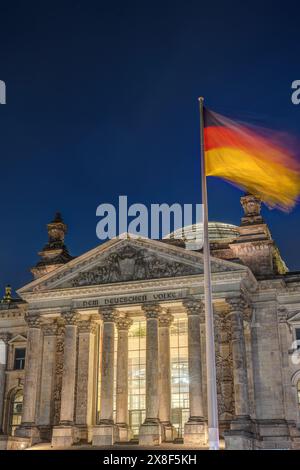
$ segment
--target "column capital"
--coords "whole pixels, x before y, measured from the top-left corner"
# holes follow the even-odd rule
[[[39,313],[35,312],[34,313],[30,312],[26,312],[24,318],[29,328],[34,328],[39,329],[41,325],[41,318]]]
[[[118,330],[128,330],[132,324],[134,322],[129,317],[125,316],[124,317],[120,316],[116,319],[116,325]]]
[[[45,323],[41,325],[43,330],[44,336],[56,336],[58,332],[58,326],[56,322],[54,321],[50,323]]]
[[[7,344],[11,337],[11,334],[7,332],[1,332],[0,335],[0,340],[1,340],[6,344]]]
[[[155,318],[159,318],[158,317],[162,310],[162,307],[157,303],[152,303],[151,302],[143,304],[142,309],[144,312],[147,319]]]
[[[169,327],[173,321],[174,319],[172,315],[167,311],[163,311],[159,316],[159,326],[162,327]]]
[[[203,315],[204,309],[204,304],[201,299],[188,298],[183,301],[183,306],[185,307],[187,315],[201,316],[202,313]]]
[[[77,322],[78,328],[78,333],[81,334],[88,333],[95,334],[97,330],[97,324],[93,322],[90,320],[81,320]]]
[[[229,307],[229,311],[228,314],[239,311],[243,311],[247,305],[247,303],[245,299],[241,296],[238,296],[234,297],[226,298],[226,302]]]
[[[117,315],[115,308],[114,308],[110,306],[104,306],[99,309],[99,313],[104,323],[105,322],[115,322]]]
[[[69,310],[61,313],[61,315],[64,321],[65,325],[69,326],[70,325],[76,325],[77,322],[79,318],[79,314],[74,310]]]
[[[279,306],[277,311],[277,315],[279,323],[286,323],[287,321],[288,316],[288,312],[287,308],[283,306]]]

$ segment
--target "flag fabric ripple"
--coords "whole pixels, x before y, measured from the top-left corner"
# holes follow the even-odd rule
[[[238,122],[204,108],[204,135],[205,157],[206,176],[214,176],[219,177],[257,196],[269,206],[279,208],[286,211],[290,210],[295,204],[300,195],[300,165],[292,148],[290,140],[286,134],[273,131],[267,129]]]

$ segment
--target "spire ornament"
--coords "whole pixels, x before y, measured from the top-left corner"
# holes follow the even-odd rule
[[[12,289],[10,285],[6,285],[5,288],[5,294],[2,299],[1,302],[2,303],[10,303],[12,300]]]
[[[60,213],[61,212],[57,212],[52,222],[47,224],[48,238],[48,242],[40,252],[38,253],[41,259],[31,270],[32,273],[35,279],[54,270],[73,259],[64,243],[65,235],[67,231],[67,226],[64,222]]]

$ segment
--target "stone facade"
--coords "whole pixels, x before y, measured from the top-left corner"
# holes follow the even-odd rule
[[[27,447],[39,442],[51,442],[54,447],[66,447],[82,443],[101,446],[138,439],[140,444],[146,446],[159,445],[163,442],[185,443],[199,448],[207,446],[207,412],[205,331],[202,253],[185,249],[184,243],[131,238],[114,239],[77,258],[71,258],[64,244],[66,226],[58,215],[48,227],[49,241],[41,253],[42,260],[33,269],[35,280],[18,290],[19,299],[13,299],[8,290],[0,306],[0,449],[15,449]],[[300,449],[300,360],[296,340],[300,338],[300,274],[288,272],[267,226],[260,215],[260,201],[249,194],[242,198],[244,213],[241,225],[230,232],[239,235],[211,239],[211,254],[218,400],[220,435],[227,449]],[[173,327],[179,319],[186,323],[186,354],[188,407],[185,421],[180,428],[175,426],[174,417],[184,405],[174,405],[175,387],[171,374],[172,357],[170,342]],[[135,398],[128,377],[136,359],[142,365],[133,379],[145,390],[138,395],[139,405],[127,405]],[[131,333],[137,324],[144,328],[145,346],[139,346],[138,356],[132,357],[141,337]],[[140,413],[138,437],[135,430],[131,411],[133,406]],[[23,369],[22,353],[26,348],[26,361]],[[178,369],[186,367],[178,362]]]

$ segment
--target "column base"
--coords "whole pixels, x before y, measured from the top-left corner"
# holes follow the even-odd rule
[[[132,432],[128,425],[126,424],[116,424],[116,442],[129,442],[132,437]]]
[[[200,419],[191,419],[185,424],[184,429],[184,444],[189,445],[194,445],[203,447],[207,446],[207,423],[203,419],[199,418]]]
[[[139,435],[139,445],[144,446],[151,446],[160,445],[162,441],[162,434],[161,425],[159,421],[145,420],[145,422],[140,426]]]
[[[41,441],[50,442],[52,437],[52,427],[49,425],[39,425],[39,428]]]
[[[162,442],[173,442],[176,436],[176,430],[172,425],[170,422],[161,422],[162,438]]]
[[[224,431],[225,446],[225,450],[253,450],[254,448],[254,440],[253,435],[251,432],[240,430],[231,430],[227,431]]]
[[[58,425],[60,426],[56,426],[53,428],[52,437],[52,446],[55,447],[69,447],[79,441],[78,432],[76,428],[76,427],[69,425]]]
[[[252,430],[252,423],[250,417],[251,416],[245,415],[237,415],[239,416],[235,416],[231,422],[230,427],[231,430],[236,431],[242,431],[251,432]]]
[[[117,429],[115,425],[113,424],[100,424],[93,427],[93,432],[92,445],[95,446],[109,446],[113,445],[116,441],[117,433]]]
[[[5,450],[23,450],[31,446],[31,442],[30,438],[11,436],[5,435],[1,435],[0,438],[0,451]]]
[[[24,423],[16,429],[15,436],[17,437],[24,438],[28,441],[30,446],[34,444],[39,443],[41,440],[39,428],[36,425],[32,424],[28,424]]]
[[[270,450],[274,449],[287,450],[292,448],[292,440],[289,429],[288,424],[285,420],[280,419],[260,420],[259,419],[254,421],[256,437],[255,442],[255,449],[265,449]]]
[[[6,435],[1,434],[0,437],[0,451],[3,450],[7,450],[7,446],[9,437],[10,436]]]
[[[78,440],[84,442],[91,443],[93,435],[93,427],[89,425],[83,424],[76,424],[77,433],[78,437]]]

